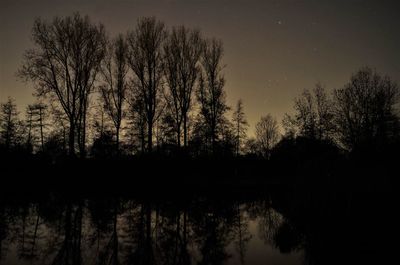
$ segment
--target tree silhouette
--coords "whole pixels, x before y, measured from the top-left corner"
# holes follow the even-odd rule
[[[35,104],[28,105],[26,112],[27,120],[26,124],[28,132],[27,141],[28,144],[34,146],[38,137],[39,139],[40,145],[40,149],[43,153],[44,147],[44,139],[45,141],[44,131],[47,126],[45,119],[47,115],[47,106],[42,103],[37,103]]]
[[[74,15],[61,18],[56,16],[52,22],[45,21],[39,18],[35,20],[32,30],[32,38],[36,47],[25,52],[23,65],[19,71],[19,76],[27,80],[32,80],[35,84],[38,97],[48,95],[52,98],[56,99],[69,120],[69,152],[71,156],[75,156],[75,142],[78,132],[78,139],[81,155],[84,156],[86,128],[86,118],[89,102],[89,95],[92,91],[94,82],[99,68],[99,64],[104,56],[105,33],[103,25],[93,25],[87,16],[81,17],[79,13],[75,13]]]
[[[93,143],[91,147],[91,155],[95,158],[109,158],[114,157],[118,154],[113,137],[113,133],[109,131],[105,131],[92,141],[94,142]]]
[[[111,119],[114,125],[116,132],[116,149],[119,154],[120,134],[121,124],[124,117],[124,104],[126,97],[126,92],[128,87],[127,80],[128,65],[127,58],[128,51],[127,48],[127,44],[122,35],[120,35],[108,45],[106,55],[101,68],[101,73],[104,81],[100,87],[101,97],[104,102],[105,109],[108,115]]]
[[[203,41],[198,30],[190,30],[183,26],[172,29],[164,46],[165,58],[165,74],[168,85],[170,98],[168,99],[170,107],[172,111],[176,130],[178,147],[181,145],[181,127],[183,127],[183,132],[184,146],[187,147],[188,137],[187,133],[188,113],[192,104],[192,91],[198,76],[199,69],[198,65],[203,47]]]
[[[143,100],[140,95],[134,91],[129,93],[128,104],[128,109],[127,113],[128,115],[128,119],[129,137],[132,144],[136,146],[136,149],[140,150],[143,154],[146,150],[146,137],[147,123],[146,118],[144,114],[145,112],[145,108]]]
[[[258,155],[259,151],[259,148],[257,140],[255,137],[251,137],[245,141],[243,149],[245,154],[248,155],[254,156]]]
[[[243,108],[243,102],[240,98],[237,103],[235,111],[234,111],[232,120],[235,128],[235,151],[237,156],[238,156],[241,150],[241,146],[246,137],[246,133],[248,125]]]
[[[334,116],[332,101],[328,97],[323,86],[318,82],[312,91],[304,90],[301,96],[295,99],[294,106],[295,112],[294,116],[287,115],[286,113],[284,118],[283,123],[287,135],[308,137],[308,138],[320,140],[329,140],[333,139],[335,130],[335,125],[333,120]]]
[[[221,41],[214,39],[210,39],[206,41],[201,59],[202,71],[200,75],[199,84],[197,92],[197,98],[200,104],[200,113],[207,131],[207,135],[211,142],[212,151],[215,152],[218,138],[218,133],[224,120],[224,115],[228,108],[225,102],[225,92],[223,88],[225,83],[225,80],[222,74],[223,67],[221,64],[223,53],[223,46]]]
[[[351,150],[365,144],[370,144],[379,142],[384,143],[394,136],[399,133],[399,118],[395,112],[395,107],[399,100],[399,89],[396,83],[391,80],[388,76],[383,76],[368,67],[364,67],[352,75],[350,82],[343,87],[334,91],[336,110],[335,121],[338,126],[339,139],[342,145]]]
[[[52,130],[50,134],[54,136],[57,138],[57,142],[61,143],[58,141],[61,140],[62,146],[57,147],[60,148],[64,151],[68,150],[67,146],[67,142],[68,136],[67,137],[68,127],[68,119],[63,111],[58,108],[52,104],[50,104],[51,111],[50,111],[53,124],[53,126]]]
[[[256,138],[260,148],[263,156],[269,159],[270,155],[272,149],[278,141],[279,137],[278,124],[275,118],[273,118],[271,114],[267,114],[266,116],[262,116],[260,121],[256,124]]]
[[[0,108],[0,139],[2,144],[4,144],[6,150],[9,151],[13,147],[19,142],[19,130],[20,122],[18,118],[18,114],[17,107],[13,98],[8,98],[7,102],[1,103]]]
[[[129,64],[135,75],[133,86],[135,92],[143,105],[144,115],[147,127],[147,148],[150,153],[153,147],[153,126],[158,116],[157,111],[157,107],[159,107],[160,98],[162,86],[163,70],[163,52],[162,48],[167,35],[164,24],[153,17],[149,18],[143,18],[139,19],[136,28],[128,34],[129,54]]]

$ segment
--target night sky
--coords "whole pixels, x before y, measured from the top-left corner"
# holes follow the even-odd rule
[[[329,90],[340,87],[349,80],[350,75],[362,66],[368,65],[375,68],[379,72],[387,74],[396,81],[400,82],[400,1],[278,1],[197,1],[193,0],[179,1],[170,0],[158,1],[58,1],[36,1],[0,0],[0,101],[5,101],[8,96],[15,97],[21,113],[26,105],[34,101],[32,84],[26,84],[16,78],[15,74],[22,61],[22,55],[25,50],[31,47],[30,34],[34,19],[39,16],[49,19],[55,16],[70,15],[77,10],[83,15],[89,15],[93,22],[102,22],[110,35],[125,33],[134,27],[138,18],[144,16],[155,16],[170,26],[182,24],[201,29],[204,35],[222,39],[225,50],[224,56],[227,99],[232,108],[238,99],[242,97],[249,122],[252,128],[263,114],[271,113],[280,121],[284,113],[292,111],[293,99],[305,88],[312,88],[316,82],[322,82]]]

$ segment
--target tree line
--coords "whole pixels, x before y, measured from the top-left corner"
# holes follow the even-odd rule
[[[397,85],[390,77],[382,75],[369,67],[363,67],[353,74],[348,83],[329,94],[320,82],[311,90],[306,90],[295,99],[292,114],[286,114],[282,122],[284,134],[280,133],[278,121],[270,114],[263,115],[256,125],[254,138],[247,137],[248,124],[242,100],[238,100],[231,117],[227,116],[231,109],[226,102],[223,56],[223,42],[217,39],[204,37],[200,30],[179,26],[169,28],[162,22],[153,17],[139,18],[133,30],[110,38],[102,24],[95,24],[88,18],[77,13],[66,17],[56,17],[51,21],[36,18],[32,30],[33,49],[24,52],[24,63],[18,71],[19,78],[34,84],[37,101],[26,108],[25,119],[20,119],[15,101],[11,98],[1,104],[0,117],[0,136],[1,148],[7,152],[11,150],[22,150],[31,153],[63,154],[76,157],[98,156],[114,156],[143,153],[162,152],[166,153],[183,152],[193,155],[252,155],[269,159],[277,145],[291,139],[303,138],[327,142],[343,150],[354,151],[369,146],[379,147],[399,142],[399,90]]]

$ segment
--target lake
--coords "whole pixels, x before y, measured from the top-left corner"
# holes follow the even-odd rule
[[[89,196],[50,193],[39,196],[6,196],[1,199],[0,214],[0,263],[9,265],[18,264],[196,264],[256,265],[261,264],[332,264],[340,260],[345,261],[363,260],[366,253],[371,258],[380,258],[382,249],[373,242],[380,239],[380,233],[364,234],[371,228],[370,224],[379,225],[374,217],[360,225],[359,220],[364,220],[363,207],[359,207],[357,196],[352,196],[351,200],[343,194],[305,193],[279,191],[260,193],[256,195],[242,194],[180,196],[109,196],[105,195]]]

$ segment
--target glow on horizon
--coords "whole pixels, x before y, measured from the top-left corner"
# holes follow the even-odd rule
[[[100,22],[104,24],[109,34],[124,33],[135,26],[137,18],[143,16],[155,16],[169,26],[183,24],[189,27],[199,28],[205,36],[220,38],[224,43],[225,52],[224,56],[227,100],[232,109],[240,97],[244,100],[244,107],[250,126],[249,134],[253,135],[254,126],[261,116],[271,112],[280,122],[285,112],[291,112],[294,98],[305,88],[312,88],[317,82],[321,82],[329,89],[340,87],[347,82],[351,74],[364,65],[374,67],[377,71],[388,75],[396,81],[400,82],[400,35],[398,31],[400,24],[400,17],[396,14],[400,3],[394,2],[364,1],[317,1],[189,1],[86,1],[13,1],[5,0],[0,3],[0,101],[5,101],[9,95],[16,99],[20,112],[23,112],[26,105],[34,101],[32,84],[26,84],[16,78],[15,73],[20,66],[23,52],[31,47],[30,34],[34,18],[40,16],[49,20],[55,16],[65,16],[77,11],[84,15],[88,14],[95,23]]]

